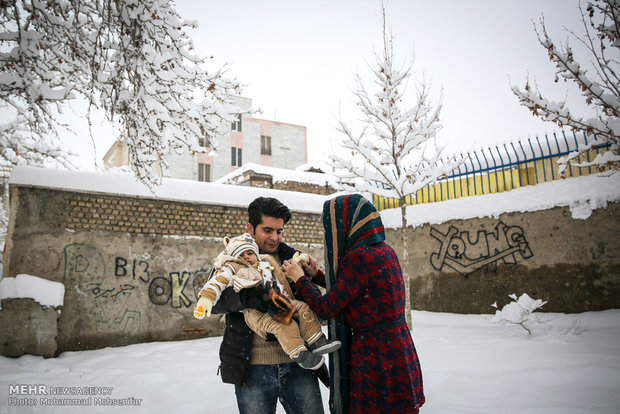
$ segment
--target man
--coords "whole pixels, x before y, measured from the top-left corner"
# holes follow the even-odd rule
[[[253,333],[247,325],[240,310],[245,307],[254,308],[264,312],[269,299],[265,288],[258,287],[249,289],[244,289],[238,294],[231,288],[226,289],[213,309],[213,313],[226,313],[226,327],[220,351],[220,371],[224,382],[234,384],[238,407],[241,414],[258,414],[275,412],[278,399],[287,413],[320,414],[324,413],[317,376],[321,376],[323,382],[329,384],[325,366],[317,372],[303,369],[284,352],[275,338],[266,340]],[[258,197],[249,205],[247,230],[254,238],[261,253],[273,255],[280,264],[285,260],[291,259],[296,250],[282,242],[284,227],[291,217],[289,209],[275,198]],[[304,270],[315,282],[324,286],[324,273],[319,270],[315,259],[310,258],[309,263],[304,265]]]

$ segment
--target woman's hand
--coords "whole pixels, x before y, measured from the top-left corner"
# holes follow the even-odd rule
[[[302,261],[301,264],[306,273],[307,274],[312,277],[315,277],[318,271],[318,264],[316,260],[311,256],[309,256],[309,260],[308,262]]]
[[[304,272],[298,263],[296,263],[291,260],[287,260],[282,263],[282,269],[286,277],[290,280],[295,283],[302,276],[304,276]]]

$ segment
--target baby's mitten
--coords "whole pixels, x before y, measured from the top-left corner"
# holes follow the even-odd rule
[[[205,312],[207,317],[210,317],[213,305],[213,301],[211,299],[201,296],[194,308],[194,317],[198,319],[203,319],[205,316]]]
[[[295,253],[292,258],[293,262],[298,263],[301,261],[302,262],[309,263],[309,258],[308,254],[299,252],[295,252]]]

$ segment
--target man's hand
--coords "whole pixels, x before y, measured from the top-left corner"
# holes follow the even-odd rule
[[[292,261],[300,264],[304,270],[306,274],[311,277],[315,277],[318,271],[318,265],[316,260],[311,256],[305,253],[296,252],[293,257]]]
[[[300,265],[292,260],[287,260],[282,263],[282,269],[284,273],[288,279],[295,283],[301,276],[304,276],[304,272]]]

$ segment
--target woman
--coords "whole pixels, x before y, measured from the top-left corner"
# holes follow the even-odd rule
[[[425,402],[420,365],[413,342],[405,321],[405,291],[401,268],[395,252],[385,241],[384,228],[379,214],[371,203],[358,194],[335,197],[323,206],[323,223],[325,231],[325,268],[327,293],[323,296],[303,273],[302,269],[291,261],[284,261],[283,270],[293,283],[299,298],[305,301],[320,318],[329,320],[329,336],[342,342],[342,348],[330,357],[331,386],[330,405],[332,413],[416,413]]]

